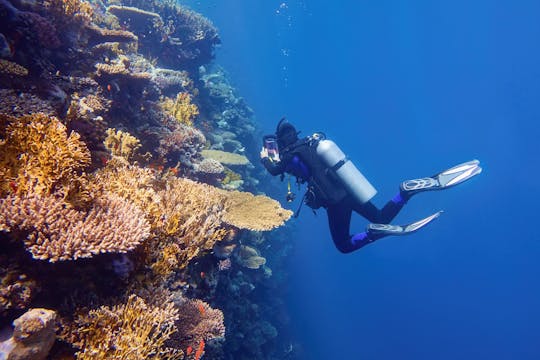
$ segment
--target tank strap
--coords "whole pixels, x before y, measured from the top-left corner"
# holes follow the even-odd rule
[[[350,160],[346,157],[345,158],[336,163],[335,165],[329,169],[335,172],[345,164],[345,163]]]

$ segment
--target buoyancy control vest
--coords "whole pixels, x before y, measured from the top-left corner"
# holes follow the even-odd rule
[[[344,199],[347,195],[351,196],[357,201],[361,203],[367,202],[376,194],[376,190],[334,142],[326,139],[325,135],[321,133],[316,133],[300,140],[283,150],[290,156],[298,155],[305,164],[310,170],[310,178],[307,179],[308,187],[304,200],[306,204],[314,209],[334,204]]]

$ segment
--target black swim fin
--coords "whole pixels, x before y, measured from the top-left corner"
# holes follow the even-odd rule
[[[404,181],[400,186],[400,192],[408,198],[419,192],[434,190],[442,190],[459,184],[481,173],[482,169],[479,165],[479,160],[473,160],[468,162],[457,165],[440,173],[434,175],[430,177]]]
[[[403,235],[407,235],[412,233],[422,228],[440,216],[443,211],[439,211],[425,218],[410,224],[406,225],[379,224],[369,224],[366,229],[367,234],[369,239],[376,240],[386,236]]]

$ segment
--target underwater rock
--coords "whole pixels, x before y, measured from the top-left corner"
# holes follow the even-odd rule
[[[12,360],[38,360],[45,359],[49,352],[55,340],[55,330],[56,314],[54,311],[40,308],[36,308],[28,311],[18,318],[13,321],[14,329],[11,337],[0,343],[0,352],[4,357],[1,359]]]

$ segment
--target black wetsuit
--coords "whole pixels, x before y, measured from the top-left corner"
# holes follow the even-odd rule
[[[406,201],[403,194],[399,193],[380,210],[370,201],[362,204],[349,195],[339,181],[331,176],[320,162],[307,147],[305,139],[300,139],[294,144],[281,151],[279,162],[273,162],[267,156],[261,160],[266,169],[274,176],[287,173],[296,177],[303,183],[305,182],[315,198],[313,202],[319,207],[324,207],[327,212],[330,231],[336,248],[343,253],[350,253],[378,239],[365,232],[358,233],[353,235],[350,234],[350,223],[353,210],[361,215],[372,223],[386,224],[390,223],[402,208]],[[309,201],[305,202],[311,206]]]

